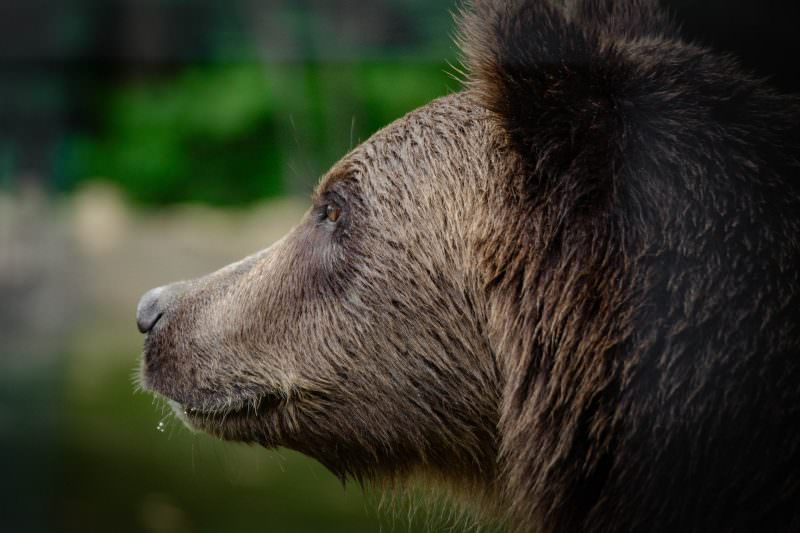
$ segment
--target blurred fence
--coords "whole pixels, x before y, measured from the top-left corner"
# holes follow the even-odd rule
[[[0,3],[0,186],[9,190],[30,181],[49,191],[71,190],[86,179],[104,179],[117,183],[132,199],[149,204],[195,201],[234,205],[284,193],[307,193],[319,174],[352,145],[395,117],[459,86],[446,74],[446,61],[456,58],[450,42],[450,1],[382,0],[367,3],[350,0],[306,1],[139,1],[127,0],[52,2],[35,0]]]

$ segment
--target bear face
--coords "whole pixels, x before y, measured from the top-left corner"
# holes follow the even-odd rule
[[[424,466],[450,471],[456,466],[465,476],[488,475],[496,455],[499,376],[486,332],[486,303],[475,243],[494,210],[491,204],[493,166],[507,165],[485,110],[466,93],[441,99],[391,124],[337,163],[319,184],[304,220],[290,233],[269,248],[206,277],[160,289],[144,299],[140,316],[162,314],[155,323],[149,324],[142,369],[144,386],[178,402],[188,423],[224,438],[297,449],[313,456],[340,475],[362,476]]]
[[[390,125],[346,156],[323,178],[300,225],[272,247],[206,277],[153,290],[142,298],[137,315],[140,330],[147,333],[141,370],[144,386],[170,399],[186,423],[224,438],[292,448],[314,457],[342,478],[368,479],[430,473],[464,487],[492,513],[521,530],[583,531],[799,529],[800,525],[800,187],[800,104],[741,71],[734,60],[682,41],[655,1],[569,0],[476,0],[461,16],[461,45],[469,76],[465,91],[437,100]]]

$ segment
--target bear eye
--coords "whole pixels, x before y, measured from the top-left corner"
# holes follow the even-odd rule
[[[341,208],[332,204],[328,204],[326,207],[325,214],[327,220],[333,223],[337,222],[341,215]]]

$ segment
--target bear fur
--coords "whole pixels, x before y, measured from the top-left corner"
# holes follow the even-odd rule
[[[733,59],[686,42],[655,0],[476,0],[460,13],[460,42],[467,73],[466,90],[432,102],[383,129],[336,164],[322,180],[303,222],[274,246],[201,279],[170,285],[145,295],[139,309],[140,329],[147,332],[141,373],[144,386],[170,399],[189,424],[227,439],[294,448],[317,459],[345,480],[396,479],[422,473],[464,488],[487,513],[521,531],[799,531],[800,520],[800,103],[743,71]]]

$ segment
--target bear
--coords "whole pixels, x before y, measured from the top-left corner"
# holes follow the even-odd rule
[[[421,474],[463,491],[480,514],[518,531],[800,531],[800,99],[774,90],[729,57],[683,40],[669,14],[654,0],[473,0],[457,15],[465,88],[427,104],[384,128],[342,158],[320,180],[304,218],[291,232],[268,248],[204,277],[156,288],[143,296],[137,308],[137,326],[146,335],[141,366],[142,385],[169,400],[186,424],[224,439],[294,449],[314,458],[343,480],[404,480]]]

